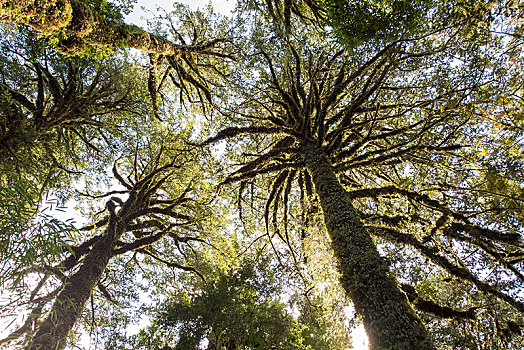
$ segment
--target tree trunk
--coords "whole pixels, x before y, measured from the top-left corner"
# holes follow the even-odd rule
[[[151,34],[134,25],[130,25],[105,18],[99,14],[92,11],[83,3],[78,0],[0,0],[0,21],[25,24],[44,34],[63,32],[60,36],[67,39],[60,39],[59,48],[63,53],[74,55],[81,53],[91,48],[105,49],[111,51],[119,47],[130,47],[150,53],[161,54],[168,56],[177,55],[184,51],[188,52],[202,50],[200,47],[177,45],[159,36]]]
[[[307,168],[311,175],[322,207],[325,224],[332,241],[332,247],[337,260],[339,270],[342,274],[341,283],[347,294],[354,304],[357,313],[362,317],[372,350],[416,350],[434,349],[432,342],[424,326],[408,303],[406,296],[400,289],[394,278],[389,275],[389,265],[381,258],[375,245],[337,178],[329,161],[320,148],[313,144],[303,145],[303,152]]]
[[[86,303],[100,280],[107,266],[112,255],[115,240],[114,235],[108,234],[105,238],[98,241],[84,259],[82,265],[76,273],[64,282],[64,288],[57,297],[48,316],[41,324],[26,350],[59,350],[64,349],[67,343],[67,338],[74,325],[78,320],[84,308]]]

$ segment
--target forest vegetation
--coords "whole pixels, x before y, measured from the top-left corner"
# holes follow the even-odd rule
[[[0,0],[0,247],[1,317],[9,332],[0,341],[0,349],[73,349],[88,337],[94,349],[351,349],[351,328],[362,323],[372,350],[455,349],[522,349],[524,345],[524,57],[524,2],[513,0],[238,0],[231,17],[214,13],[211,5],[198,11],[179,4],[150,18],[146,29],[124,22],[134,3],[129,0]],[[57,215],[66,205],[76,210],[76,220]]]

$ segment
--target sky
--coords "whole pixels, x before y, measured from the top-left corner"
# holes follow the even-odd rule
[[[169,12],[173,7],[174,0],[138,0],[134,6],[134,10],[130,15],[126,16],[126,22],[135,24],[145,29],[147,25],[146,18],[152,15],[141,8],[146,8],[149,10],[155,10],[159,7]],[[202,8],[206,7],[210,3],[212,3],[214,10],[224,15],[229,15],[230,11],[234,9],[237,0],[216,0],[212,1],[208,0],[178,0],[176,2],[188,5],[193,9]]]

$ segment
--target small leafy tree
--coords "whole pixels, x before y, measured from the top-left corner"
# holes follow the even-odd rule
[[[231,270],[226,273],[220,272],[211,280],[207,281],[191,295],[180,291],[175,292],[167,301],[159,307],[159,314],[151,326],[136,338],[135,348],[154,349],[195,349],[203,347],[207,349],[265,349],[269,348],[290,349],[330,349],[330,340],[324,338],[323,330],[310,318],[306,324],[295,320],[278,297],[282,292],[282,288],[273,277],[268,261],[256,263],[246,261],[240,268]]]

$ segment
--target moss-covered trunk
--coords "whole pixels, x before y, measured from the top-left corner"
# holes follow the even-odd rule
[[[92,250],[86,255],[78,271],[65,281],[63,290],[59,294],[56,299],[47,318],[43,321],[26,350],[57,350],[64,349],[66,345],[68,335],[78,320],[84,308],[86,303],[100,280],[107,266],[112,255],[116,234],[110,230],[115,230],[115,225],[111,225],[106,232],[106,237],[100,240],[94,245]]]
[[[136,26],[127,24],[109,19],[93,11],[81,1],[77,0],[0,0],[0,21],[25,24],[44,34],[51,34],[61,32],[59,46],[60,51],[69,54],[78,54],[94,48],[109,50],[113,50],[118,47],[131,47],[146,52],[160,54],[169,56],[178,54],[184,51],[199,50],[199,47],[188,47],[175,44],[159,36],[150,34]]]
[[[320,148],[313,144],[303,146],[304,155],[307,168],[311,175],[315,186],[315,190],[320,200],[326,226],[332,241],[332,247],[338,263],[338,268],[342,275],[341,282],[344,289],[354,304],[356,311],[362,318],[370,343],[370,349],[377,350],[416,350],[435,349],[421,321],[411,308],[405,295],[400,289],[394,278],[389,275],[389,267],[380,256],[375,245],[337,178],[329,161]]]

